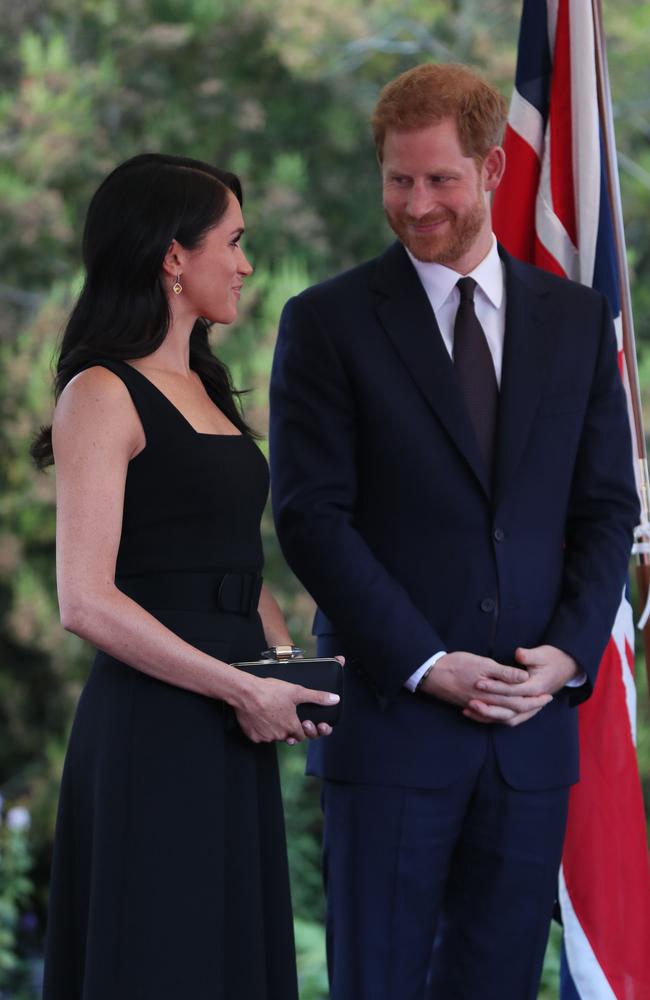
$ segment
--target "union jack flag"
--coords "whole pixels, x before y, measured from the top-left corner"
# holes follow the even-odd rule
[[[629,384],[622,347],[621,304],[610,199],[605,168],[604,124],[599,115],[597,79],[597,28],[591,0],[523,0],[515,85],[504,142],[508,166],[493,206],[494,227],[500,242],[517,257],[600,290],[608,299],[615,319],[621,374],[628,390]],[[625,594],[602,662],[593,696],[579,708],[581,779],[571,793],[567,834],[560,873],[559,898],[564,929],[560,987],[562,1000],[650,1000],[650,883],[644,811],[635,750],[635,701],[632,612]]]

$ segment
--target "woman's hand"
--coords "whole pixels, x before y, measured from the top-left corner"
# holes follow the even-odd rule
[[[340,700],[337,694],[305,688],[301,686],[273,678],[251,678],[245,697],[233,706],[240,726],[245,735],[254,743],[285,740],[292,745],[307,738],[315,738],[319,735],[326,735],[309,722],[312,732],[306,730],[307,723],[301,723],[296,712],[296,705],[303,703],[309,703],[327,706],[335,705]],[[327,732],[332,730],[327,726]]]

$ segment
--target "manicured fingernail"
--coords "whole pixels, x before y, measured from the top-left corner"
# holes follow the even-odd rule
[[[330,704],[334,704],[339,703],[340,699],[339,695],[332,693],[331,692],[328,696],[328,701]]]
[[[297,741],[295,739],[291,738],[287,740],[287,744],[291,746],[295,745]]]

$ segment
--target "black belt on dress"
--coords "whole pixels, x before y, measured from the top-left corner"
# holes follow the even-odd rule
[[[201,611],[215,611],[251,616],[257,611],[263,579],[258,572],[239,571],[215,573],[211,572],[180,572],[163,572],[117,577],[116,586],[131,598],[145,607],[153,608]]]

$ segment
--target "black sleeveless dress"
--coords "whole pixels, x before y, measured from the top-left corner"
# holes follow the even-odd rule
[[[56,831],[47,934],[44,1000],[297,1000],[297,988],[285,839],[275,747],[246,740],[228,705],[159,681],[98,651],[77,708],[63,774]],[[226,662],[257,658],[266,643],[257,611],[219,611],[217,595],[225,575],[237,584],[255,578],[262,566],[260,519],[268,490],[268,471],[262,454],[248,436],[198,434],[149,379],[126,363],[98,361],[124,380],[143,424],[147,447],[130,462],[125,491],[123,526],[117,564],[117,585],[185,640]]]

